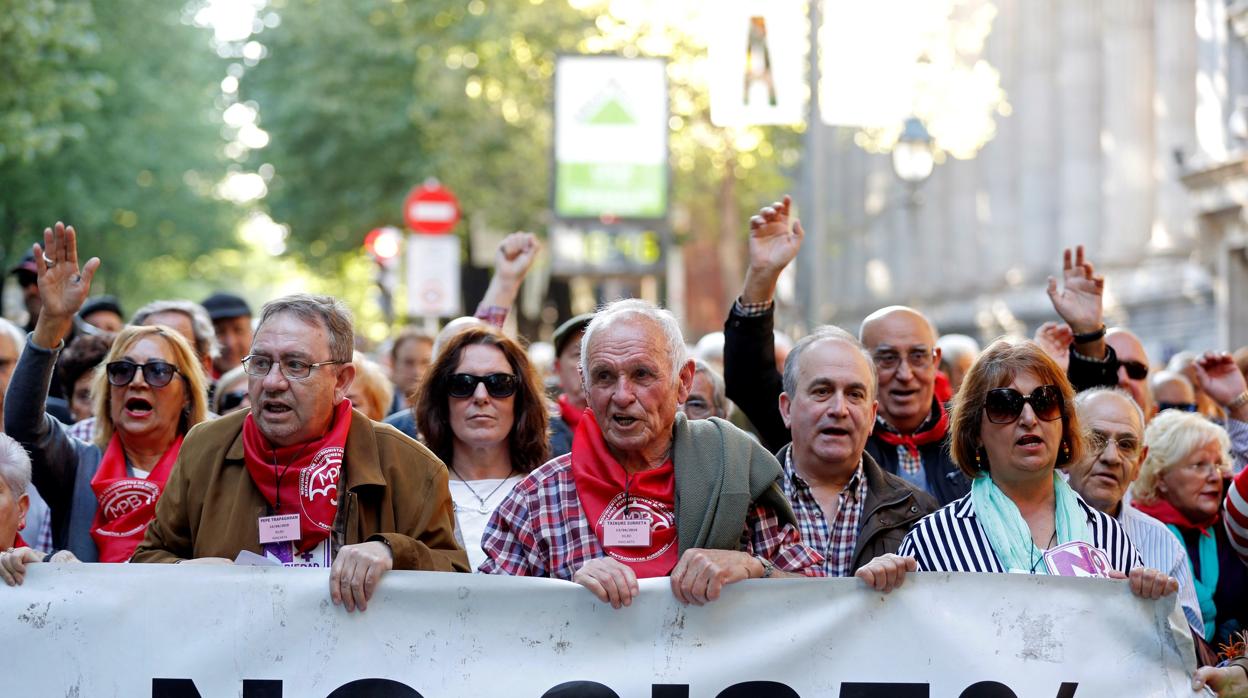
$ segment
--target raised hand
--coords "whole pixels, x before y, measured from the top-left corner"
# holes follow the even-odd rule
[[[1075,247],[1074,262],[1070,248],[1063,251],[1063,287],[1059,292],[1056,280],[1050,276],[1048,280],[1048,294],[1055,310],[1070,327],[1075,334],[1093,333],[1103,325],[1103,300],[1104,278],[1095,274],[1093,266],[1090,261],[1085,261],[1084,249],[1082,245]]]
[[[35,343],[46,348],[56,347],[72,326],[73,318],[87,298],[93,277],[100,264],[100,259],[92,257],[80,270],[75,228],[59,222],[53,227],[45,229],[43,246],[37,243],[33,246],[34,258],[42,307],[35,329]]]
[[[532,265],[541,247],[540,242],[534,234],[525,232],[515,232],[503,239],[497,250],[495,260],[495,274],[515,279],[523,279]]]
[[[1201,389],[1219,405],[1225,408],[1248,389],[1248,384],[1229,353],[1221,352],[1206,352],[1194,362],[1195,373]],[[1238,405],[1237,414],[1230,414],[1231,417],[1241,421],[1248,411],[1248,405]]]
[[[783,269],[795,259],[805,234],[801,224],[792,214],[792,199],[787,194],[783,200],[762,208],[750,221],[749,248],[749,263],[742,298],[747,304],[772,300],[778,278]]]
[[[1073,342],[1073,332],[1067,324],[1049,321],[1045,323],[1038,328],[1032,340],[1046,352],[1061,368],[1063,372],[1067,372],[1069,361],[1069,348]]]

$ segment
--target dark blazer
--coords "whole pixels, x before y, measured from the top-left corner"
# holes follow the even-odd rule
[[[853,568],[855,572],[875,558],[886,553],[897,553],[905,536],[918,521],[940,507],[935,499],[899,477],[884,471],[868,453],[863,452],[863,472],[867,482],[867,494],[859,524],[859,530],[855,546]],[[776,455],[781,464],[785,462],[791,445],[786,445]]]

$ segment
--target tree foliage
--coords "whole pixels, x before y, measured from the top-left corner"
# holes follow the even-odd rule
[[[213,196],[212,189],[225,173],[219,99],[226,64],[212,49],[209,32],[191,25],[180,4],[142,0],[4,2],[8,6],[0,15],[0,57],[17,61],[20,80],[0,87],[5,153],[0,159],[0,229],[5,257],[11,262],[37,240],[43,228],[60,219],[75,225],[80,232],[82,254],[102,257],[99,285],[120,296],[130,307],[176,291],[183,279],[180,273],[156,273],[171,266],[152,261],[192,260],[208,250],[236,244],[232,230],[240,211]]]

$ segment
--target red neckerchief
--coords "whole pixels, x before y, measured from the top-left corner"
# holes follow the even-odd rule
[[[678,561],[677,531],[674,515],[674,497],[675,485],[673,465],[670,458],[659,467],[630,476],[610,453],[593,414],[588,408],[582,415],[572,443],[571,468],[579,500],[594,533],[600,542],[604,540],[603,523],[608,520],[631,518],[649,519],[651,527],[650,547],[602,546],[608,555],[632,568],[639,578],[667,576]]]
[[[23,539],[20,534],[20,532],[17,532],[12,547],[16,549],[16,548],[29,547],[27,543]]]
[[[953,390],[948,376],[942,371],[937,371],[934,386],[934,397],[940,404],[948,403],[953,396]]]
[[[246,467],[252,479],[276,514],[297,512],[300,516],[301,535],[297,548],[299,552],[308,552],[330,535],[338,504],[338,489],[347,436],[351,422],[351,402],[345,398],[337,405],[329,431],[319,439],[290,446],[273,448],[261,433],[250,412],[244,420],[242,432]]]
[[[1220,515],[1216,513],[1204,521],[1194,522],[1181,512],[1165,499],[1158,498],[1154,502],[1146,504],[1134,499],[1130,504],[1142,512],[1159,520],[1164,523],[1199,531],[1201,535],[1213,535],[1207,530],[1217,522]]]
[[[565,424],[572,430],[576,430],[580,422],[583,412],[572,406],[566,394],[562,393],[557,397],[557,402],[561,416]]]
[[[142,540],[146,526],[155,517],[155,507],[176,460],[183,438],[180,434],[166,451],[146,479],[127,476],[124,452],[118,435],[114,433],[90,484],[97,500],[97,509],[90,533],[97,546],[100,562],[126,562]]]
[[[939,417],[935,424],[925,430],[918,431],[909,435],[903,435],[889,429],[879,420],[875,426],[874,435],[886,443],[896,446],[901,445],[905,446],[913,458],[918,456],[918,450],[919,446],[942,441],[946,436],[948,429],[948,416],[943,404],[938,400],[934,400],[935,409]]]

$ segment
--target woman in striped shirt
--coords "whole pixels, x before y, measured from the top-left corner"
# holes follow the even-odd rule
[[[997,340],[973,364],[954,400],[950,432],[952,456],[960,469],[972,479],[972,492],[919,521],[905,538],[897,555],[881,555],[856,574],[881,592],[900,585],[908,571],[965,571],[969,572],[1050,574],[1044,554],[1053,547],[1079,540],[1105,554],[1109,577],[1129,578],[1133,592],[1152,599],[1177,590],[1177,582],[1166,574],[1140,566],[1138,553],[1115,519],[1087,505],[1054,470],[1078,459],[1086,446],[1073,404],[1073,391],[1061,368],[1034,343]]]

